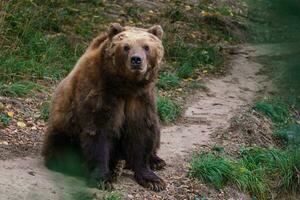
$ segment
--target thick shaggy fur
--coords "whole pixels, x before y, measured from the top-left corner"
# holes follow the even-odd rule
[[[161,43],[162,31],[161,26],[155,26],[149,29],[142,29],[131,27],[123,27],[118,24],[112,24],[106,33],[96,38],[91,44],[71,72],[58,86],[53,96],[50,111],[50,118],[47,129],[43,149],[43,154],[47,162],[61,153],[66,145],[73,144],[78,145],[85,158],[89,172],[89,184],[94,186],[101,182],[108,181],[118,161],[125,160],[127,165],[134,171],[137,182],[142,185],[156,191],[165,189],[165,182],[150,169],[164,167],[166,163],[155,154],[159,147],[160,139],[159,121],[157,116],[155,104],[155,81],[160,63],[163,56],[163,48]],[[143,66],[145,71],[140,73],[132,72],[128,66],[129,52],[144,54]],[[123,49],[125,43],[130,46],[131,51]],[[148,45],[150,49],[143,50],[144,45]]]

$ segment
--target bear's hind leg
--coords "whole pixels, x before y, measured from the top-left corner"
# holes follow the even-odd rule
[[[112,189],[111,180],[111,175],[109,167],[110,151],[111,145],[108,140],[108,139],[103,132],[99,132],[95,135],[89,135],[83,136],[85,137],[81,139],[81,147],[84,155],[86,159],[87,165],[89,172],[88,182],[88,186],[92,187],[96,187],[100,189],[105,189],[109,190]]]

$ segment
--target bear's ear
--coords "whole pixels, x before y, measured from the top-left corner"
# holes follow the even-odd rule
[[[112,23],[109,27],[107,31],[108,37],[111,39],[112,38],[119,33],[125,30],[124,29],[119,23]]]
[[[154,35],[160,39],[161,40],[162,40],[163,34],[163,30],[161,26],[159,25],[155,25],[153,26],[147,30],[148,32]]]

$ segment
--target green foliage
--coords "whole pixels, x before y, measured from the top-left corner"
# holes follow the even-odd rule
[[[190,176],[198,178],[203,181],[209,183],[213,184],[216,188],[221,189],[233,175],[232,173],[233,171],[233,166],[230,160],[226,158],[217,156],[213,154],[203,154],[195,156],[192,160],[191,165]]]
[[[8,96],[19,97],[25,96],[29,94],[34,90],[39,91],[43,91],[43,87],[33,82],[29,81],[19,81],[8,85],[6,84],[2,84],[0,87],[0,95]]]
[[[157,83],[157,87],[160,89],[168,90],[171,89],[178,87],[179,87],[181,82],[179,78],[175,75],[171,73],[163,73],[161,74],[160,75]]]
[[[213,71],[223,64],[223,57],[220,50],[216,47],[210,45],[206,43],[199,43],[195,45],[189,44],[183,41],[180,37],[176,37],[175,41],[171,43],[167,43],[165,46],[166,51],[166,55],[170,61],[174,63],[174,67],[176,68],[178,76],[182,78],[185,78],[193,76],[196,70],[202,70],[207,69],[205,70]]]
[[[40,107],[41,118],[45,121],[47,121],[49,118],[49,102],[43,102]]]
[[[224,147],[218,145],[214,145],[212,148],[212,150],[218,152],[223,153],[224,151]]]
[[[120,195],[118,193],[112,192],[112,193],[108,195],[105,199],[106,200],[121,200],[122,199]]]
[[[300,188],[300,155],[299,153],[300,149],[299,147],[290,151],[286,152],[281,156],[283,157],[278,163],[278,161],[273,165],[278,165],[280,166],[278,172],[280,172],[281,178],[280,186],[286,190],[288,191],[299,192]]]
[[[286,105],[281,102],[277,101],[258,101],[260,102],[256,102],[253,108],[263,113],[272,119],[273,122],[279,123],[283,124],[288,122],[290,118],[289,113],[289,111]]]
[[[156,102],[158,114],[161,120],[165,122],[170,122],[175,120],[180,116],[181,112],[182,111],[180,106],[175,102],[169,98],[165,97],[158,97],[157,102]]]
[[[0,120],[6,127],[8,125],[11,120],[11,119],[7,114],[1,113],[0,114]]]
[[[129,16],[135,20],[135,21],[141,17],[141,13],[143,12],[143,8],[142,8],[135,6],[130,6],[126,8],[127,14]]]
[[[170,7],[166,12],[165,16],[169,19],[172,21],[170,22],[183,21],[187,19],[187,18],[185,14],[182,10],[180,6],[176,6],[174,7]]]
[[[270,187],[274,187],[274,184],[278,186],[278,189],[283,189],[288,192],[290,191],[295,192],[299,191],[300,187],[300,160],[299,147],[289,150],[271,149],[267,149],[256,147],[241,149],[241,158],[234,162],[233,159],[230,159],[224,155],[222,156],[209,153],[197,155],[192,159],[191,164],[190,175],[208,183],[212,183],[215,187],[219,189],[223,187],[228,183],[234,184],[243,191],[247,191],[256,198],[263,199],[267,199],[269,196]]]
[[[0,34],[2,38],[0,48],[1,53],[0,56],[0,80],[4,82],[14,82],[22,79],[33,80],[40,79],[49,80],[56,80],[60,78],[70,71],[79,56],[83,51],[84,46],[82,42],[81,43],[75,42],[71,35],[64,28],[70,24],[77,24],[71,27],[73,34],[78,34],[77,38],[82,34],[86,38],[91,38],[91,28],[89,24],[77,17],[81,11],[72,7],[77,5],[67,1],[49,1],[45,2],[37,1],[8,1],[2,9],[5,15]]]
[[[300,164],[299,147],[295,148],[290,150],[283,151],[285,150],[274,149],[252,148],[247,149],[243,153],[245,159],[252,162],[254,167],[263,167],[265,172],[264,172],[266,177],[270,177],[264,179],[271,180],[277,180],[279,183],[279,188],[283,188],[287,191],[292,191],[294,192],[299,190],[300,186]]]

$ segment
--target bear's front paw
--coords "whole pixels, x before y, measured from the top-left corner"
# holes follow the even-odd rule
[[[99,170],[95,170],[90,174],[90,178],[89,176],[87,183],[88,186],[93,188],[97,188],[101,190],[113,190],[113,186],[111,182],[111,179],[109,173],[105,173],[105,174],[99,172]]]
[[[141,173],[136,173],[135,176],[136,181],[141,185],[146,188],[148,188],[151,190],[156,191],[154,192],[159,192],[166,189],[166,183],[159,177],[153,172],[150,170],[148,170]]]
[[[160,170],[165,168],[166,164],[166,162],[162,159],[156,155],[152,155],[150,159],[150,168],[153,170]]]

